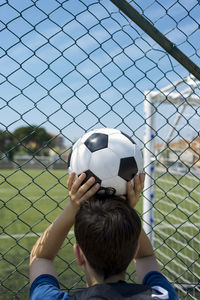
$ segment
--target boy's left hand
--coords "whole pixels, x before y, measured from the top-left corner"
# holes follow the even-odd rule
[[[140,173],[140,174],[134,176],[134,187],[131,182],[128,182],[127,187],[127,197],[129,205],[133,208],[135,207],[138,202],[140,198],[141,192],[143,191],[144,187],[145,175],[144,173]]]

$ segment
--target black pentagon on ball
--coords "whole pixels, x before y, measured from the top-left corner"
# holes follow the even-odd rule
[[[116,191],[114,188],[110,187],[100,187],[100,188],[97,192],[97,194],[102,195],[113,195],[117,192]],[[89,170],[88,170],[84,172],[86,174],[86,178],[83,180],[82,185],[91,177],[94,177],[95,178],[95,182],[92,186],[97,183],[101,184],[101,179],[98,178],[94,173]],[[78,177],[80,175],[79,173]]]
[[[107,148],[108,144],[108,136],[107,134],[99,133],[92,133],[85,142],[86,147],[92,152],[94,152],[102,149]]]
[[[120,165],[118,175],[119,176],[124,179],[124,180],[129,181],[137,174],[138,170],[137,164],[135,158],[133,157],[128,157],[120,159]]]
[[[83,172],[86,174],[86,178],[83,180],[82,184],[86,183],[86,182],[90,177],[94,177],[95,179],[95,183],[94,184],[98,183],[101,184],[101,179],[98,178],[94,173],[89,170]],[[79,173],[78,177],[80,175]]]

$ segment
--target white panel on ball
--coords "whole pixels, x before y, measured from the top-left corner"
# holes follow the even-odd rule
[[[116,176],[118,173],[120,161],[120,158],[111,150],[107,148],[97,151],[92,153],[91,159],[90,161],[89,168],[95,175],[101,179],[104,179]]]
[[[120,131],[116,129],[110,128],[102,128],[94,130],[94,132],[107,134],[108,135],[120,133]]]
[[[114,134],[109,136],[108,144],[108,148],[112,149],[115,153],[121,157],[121,158],[126,157],[134,156],[134,145],[127,137],[120,133],[118,134]]]
[[[78,167],[77,163],[79,159],[78,154],[78,149],[76,146],[73,150],[71,157],[69,172],[73,171],[77,173],[77,169]]]
[[[140,148],[136,145],[135,144],[135,149],[134,156],[137,163],[138,169],[138,173],[142,173],[143,171],[143,159],[142,154]]]
[[[86,144],[81,144],[78,148],[78,155],[77,153],[78,157],[77,168],[77,173],[78,175],[88,170],[88,168],[90,161],[92,153],[90,151],[85,145]]]
[[[80,138],[74,143],[73,148],[74,149],[80,145],[81,143],[81,138]]]
[[[115,176],[115,177],[103,180],[101,184],[102,187],[111,187],[115,189],[116,191],[116,195],[125,195],[126,193],[127,186],[127,182],[123,179],[118,176]]]

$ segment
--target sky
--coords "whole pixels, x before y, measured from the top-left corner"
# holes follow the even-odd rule
[[[87,131],[101,127],[115,127],[134,137],[142,145],[145,131],[144,95],[145,91],[157,91],[180,79],[189,75],[188,71],[170,56],[148,36],[122,13],[108,0],[87,0],[83,1],[73,0],[38,0],[8,1],[0,0],[0,129],[12,132],[20,126],[35,125],[43,127],[50,133],[63,136],[66,144],[70,144]],[[199,24],[200,6],[198,0],[183,0],[149,1],[128,1],[176,45],[198,65],[200,65],[200,29]],[[156,119],[156,134],[164,140],[173,124],[181,108],[176,105],[156,104],[158,113]],[[176,129],[180,131],[180,138],[191,138],[199,134],[200,128],[200,111],[198,107],[187,106],[183,115]],[[178,90],[184,96],[183,90],[189,87],[184,83]],[[199,96],[199,87],[192,92]],[[174,137],[178,135],[176,130]]]

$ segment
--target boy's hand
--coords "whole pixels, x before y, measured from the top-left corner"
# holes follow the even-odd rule
[[[136,175],[134,177],[134,188],[131,182],[128,182],[127,187],[127,197],[129,205],[133,208],[135,207],[139,200],[140,196],[141,193],[144,187],[145,174],[144,173],[140,173],[142,174]]]
[[[98,183],[94,185],[95,181],[95,178],[93,177],[89,178],[86,182],[87,183],[82,184],[82,183],[86,177],[86,175],[87,174],[83,173],[76,179],[75,180],[76,175],[75,171],[74,173],[73,171],[69,177],[67,185],[68,185],[69,194],[71,202],[72,205],[77,209],[79,209],[82,202],[87,200],[93,196],[98,190],[100,188],[100,184],[98,184]]]

